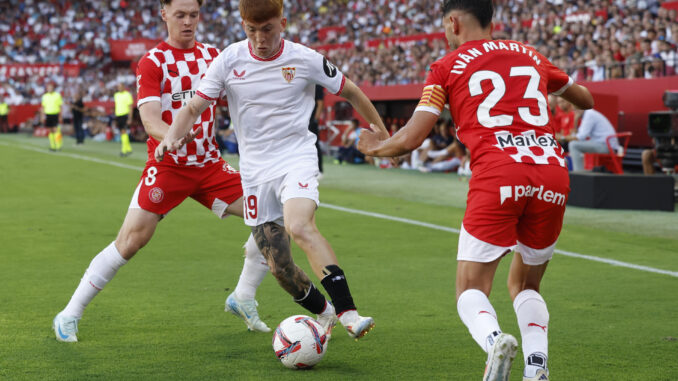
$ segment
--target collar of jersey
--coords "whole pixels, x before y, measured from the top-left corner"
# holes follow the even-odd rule
[[[161,45],[165,44],[164,45],[163,48],[166,48],[176,52],[188,53],[193,52],[200,46],[200,43],[197,41],[194,42],[194,46],[192,48],[184,49],[177,48],[172,46],[166,41],[162,41]]]
[[[252,48],[252,46],[248,40],[248,47],[250,54],[255,60],[260,61],[272,61],[278,58],[282,55],[284,49],[285,41],[284,39],[281,39],[281,44],[279,49],[277,53],[270,57],[265,59],[257,56],[254,52]]]

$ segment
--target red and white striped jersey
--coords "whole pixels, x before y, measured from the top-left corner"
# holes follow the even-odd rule
[[[148,102],[156,101],[161,103],[162,120],[170,126],[180,110],[194,95],[199,83],[211,62],[218,56],[219,50],[211,46],[197,42],[192,49],[177,49],[164,42],[162,42],[145,54],[138,64],[137,73],[137,80],[138,106]],[[214,115],[215,102],[196,120],[193,130],[201,129],[193,141],[169,155],[175,165],[196,166],[202,166],[208,163],[217,162],[221,156],[215,138]],[[159,142],[150,136],[147,141],[149,160],[153,160],[154,152]]]

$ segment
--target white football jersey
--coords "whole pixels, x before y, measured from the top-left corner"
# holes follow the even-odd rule
[[[344,75],[322,55],[311,48],[282,39],[280,51],[269,59],[262,59],[254,55],[247,40],[229,45],[213,62],[199,85],[197,94],[208,100],[215,100],[222,94],[226,95],[232,122],[238,139],[240,155],[240,170],[244,187],[258,185],[285,175],[291,168],[303,166],[317,166],[316,136],[308,130],[309,121],[315,104],[315,84],[322,86],[335,95],[342,92],[345,81]]]

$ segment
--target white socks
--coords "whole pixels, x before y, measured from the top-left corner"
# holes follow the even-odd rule
[[[493,342],[494,332],[501,332],[497,319],[495,311],[486,295],[482,291],[475,289],[470,289],[463,292],[459,297],[457,303],[457,309],[462,321],[467,327],[473,338],[484,351],[488,352]]]
[[[243,269],[237,285],[235,289],[235,295],[238,300],[254,300],[257,289],[269,271],[269,267],[266,260],[258,248],[251,233],[244,247],[246,249]]]
[[[115,246],[115,242],[112,242],[93,259],[84,274],[70,301],[63,311],[64,315],[77,318],[81,318],[85,308],[98,293],[114,276],[120,267],[128,262],[120,254]]]
[[[532,376],[538,369],[547,367],[548,345],[547,333],[549,320],[549,315],[545,301],[539,293],[533,290],[524,290],[517,295],[513,304],[522,338],[522,348],[526,365],[525,370],[525,376]]]

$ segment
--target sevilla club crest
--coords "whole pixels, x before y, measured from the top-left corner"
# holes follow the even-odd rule
[[[296,68],[292,67],[285,67],[283,68],[282,69],[282,74],[285,80],[289,83],[294,79],[296,71]]]

